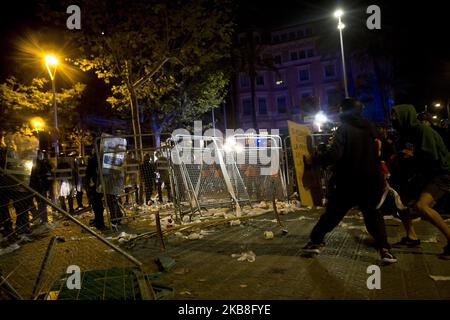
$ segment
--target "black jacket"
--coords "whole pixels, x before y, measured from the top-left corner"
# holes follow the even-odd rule
[[[357,114],[341,114],[341,119],[342,123],[335,133],[333,141],[330,147],[318,160],[324,164],[333,165],[334,171],[334,179],[337,189],[346,189],[349,193],[366,194],[378,194],[383,188],[384,183],[380,165],[380,160],[378,154],[378,146],[375,140],[378,138],[375,128],[371,123]]]

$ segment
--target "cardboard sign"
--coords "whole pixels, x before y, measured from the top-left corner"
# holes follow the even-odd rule
[[[317,206],[321,204],[320,183],[316,172],[312,168],[305,166],[304,159],[309,160],[311,157],[310,144],[309,142],[311,131],[307,126],[298,124],[292,121],[288,121],[288,128],[291,141],[292,152],[300,198],[302,206],[306,206],[311,207],[315,205]]]

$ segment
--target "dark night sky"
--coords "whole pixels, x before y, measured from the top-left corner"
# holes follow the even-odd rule
[[[388,37],[395,45],[393,49],[396,53],[396,59],[398,63],[397,76],[408,80],[412,85],[410,89],[411,100],[419,105],[427,103],[435,97],[450,97],[450,47],[448,43],[450,38],[450,12],[446,10],[445,1],[432,0],[424,2],[418,2],[405,0],[377,1],[353,0],[341,1],[331,0],[312,0],[308,1],[282,0],[272,1],[250,0],[239,0],[237,4],[235,18],[240,30],[252,25],[261,27],[288,25],[307,19],[332,18],[332,11],[339,6],[346,10],[345,21],[347,27],[344,32],[348,33],[357,28],[363,28],[364,32],[381,32],[384,37]],[[35,15],[36,9],[35,1],[16,1],[8,2],[8,8],[1,11],[0,31],[2,40],[0,44],[1,56],[1,80],[12,74],[20,73],[20,64],[15,60],[16,54],[15,40],[26,32],[33,32],[38,29],[41,24]],[[382,31],[369,31],[365,29],[366,9],[369,4],[376,4],[381,7],[382,15]]]

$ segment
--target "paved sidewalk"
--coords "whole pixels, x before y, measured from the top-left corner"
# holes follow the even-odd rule
[[[399,259],[399,263],[382,267],[370,237],[366,232],[361,218],[354,212],[349,214],[340,226],[328,235],[326,247],[320,255],[315,258],[302,257],[301,247],[307,242],[309,233],[319,216],[319,211],[308,210],[290,213],[281,217],[289,232],[285,235],[275,222],[273,214],[267,214],[234,226],[224,225],[208,229],[211,233],[199,240],[189,240],[173,235],[166,237],[166,254],[176,260],[176,266],[162,275],[160,281],[175,288],[176,292],[175,299],[446,299],[450,299],[450,261],[441,260],[437,256],[445,244],[444,238],[429,223],[421,221],[416,223],[417,231],[424,244],[419,249],[393,249]],[[160,253],[154,241],[148,241],[137,246],[130,252],[145,262]],[[381,290],[368,290],[366,283],[370,275],[366,271],[369,265],[381,265]],[[388,217],[386,222],[390,243],[398,242],[404,233],[400,222]],[[231,255],[253,250],[256,256],[255,262],[239,261]],[[275,237],[269,241],[264,238],[264,231],[273,231]],[[434,280],[429,276],[442,276],[443,280]]]

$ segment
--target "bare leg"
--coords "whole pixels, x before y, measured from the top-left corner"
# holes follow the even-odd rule
[[[416,240],[418,239],[417,235],[413,226],[413,220],[405,218],[402,218],[401,220],[403,224],[406,234],[406,235],[409,239]]]
[[[416,204],[416,207],[422,216],[428,220],[443,233],[449,243],[450,241],[450,227],[446,223],[439,213],[432,208],[435,202],[431,194],[425,192],[421,194],[419,200]]]

